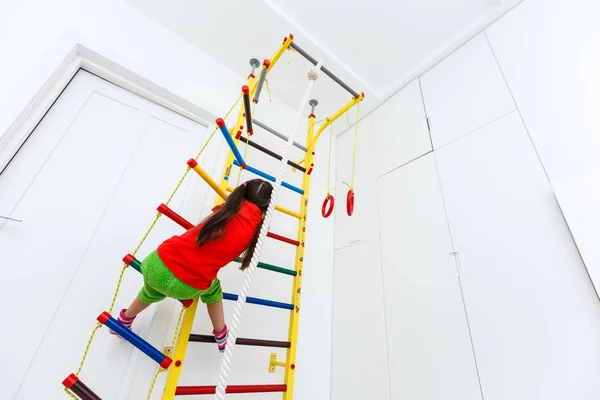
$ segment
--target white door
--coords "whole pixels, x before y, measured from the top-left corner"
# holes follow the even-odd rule
[[[64,399],[61,381],[77,369],[89,336],[96,323],[96,317],[110,306],[122,265],[121,258],[134,249],[156,214],[156,206],[167,199],[186,166],[184,162],[195,154],[206,137],[206,127],[165,109],[86,72],[80,71],[0,176],[0,215],[18,217],[22,222],[0,220],[0,265],[3,283],[0,298],[3,309],[0,336],[1,342],[0,399]],[[96,335],[80,378],[104,399],[116,399],[125,376],[128,363],[140,355],[133,347],[109,335],[106,328],[101,328]],[[139,289],[142,278],[130,268],[125,275],[113,314],[128,304]],[[165,238],[179,230],[167,218],[162,218],[138,254],[140,259]],[[186,181],[170,206],[176,210],[180,209],[190,185]],[[143,336],[148,336],[152,313],[147,313],[135,329]],[[162,349],[163,343],[158,339],[153,345]]]
[[[518,114],[514,112],[436,151],[436,156],[453,239],[460,263],[464,294],[481,381],[485,400],[533,400],[596,399],[600,397],[600,304],[556,203],[550,186]]]
[[[355,244],[335,251],[332,325],[331,400],[367,399],[390,400],[389,392],[385,311],[382,289],[381,263],[379,248],[379,238],[370,237]]]
[[[453,251],[433,154],[429,154],[379,178],[378,183],[383,279],[389,359],[391,399],[418,399],[481,400],[478,379]]]

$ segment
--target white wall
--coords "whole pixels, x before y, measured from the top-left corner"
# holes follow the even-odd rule
[[[591,233],[597,231],[578,206],[595,207],[578,176],[585,172],[588,186],[598,174],[595,132],[597,122],[590,110],[597,108],[594,46],[600,39],[596,21],[600,15],[600,6],[590,1],[569,2],[528,0],[399,92],[362,121],[370,138],[359,141],[356,190],[358,194],[375,189],[357,209],[354,217],[336,218],[332,378],[332,399],[363,398],[377,389],[377,398],[468,399],[535,399],[594,398],[600,396],[600,388],[594,376],[600,373],[600,304],[575,242],[585,259],[599,260]],[[350,130],[338,138],[338,176],[347,175],[351,149]],[[554,195],[555,186],[567,193],[561,205],[571,229],[577,227],[572,238]],[[380,242],[380,247],[367,245],[369,239]],[[427,114],[431,130],[422,127]],[[357,357],[344,353],[349,347]]]
[[[335,252],[333,298],[334,310],[332,318],[332,362],[331,399],[366,398],[388,399],[388,382],[384,302],[381,290],[382,280],[378,230],[378,217],[373,144],[373,122],[369,115],[360,123],[355,182],[355,214],[350,218],[346,211],[346,197],[348,189],[343,181],[351,183],[352,160],[354,131],[345,134],[337,139],[337,150],[335,190],[336,205],[334,210],[335,226]]]
[[[62,0],[50,3],[31,0],[17,3],[2,2],[0,16],[0,53],[3,61],[0,66],[0,146],[4,134],[77,43],[115,63],[127,71],[151,82],[199,110],[201,115],[208,118],[223,114],[237,96],[245,78],[237,75],[122,1],[110,0],[101,4],[89,1]],[[320,195],[310,202],[310,232],[306,250],[305,284],[297,372],[297,398],[315,398],[329,392],[329,364],[323,361],[323,355],[330,352],[328,321],[331,308],[331,222],[318,219],[314,207],[320,207]],[[241,335],[286,340],[288,313],[281,310],[271,310],[256,306],[247,306]],[[269,349],[238,349],[235,369],[231,376],[231,383],[253,383],[282,382],[283,374],[268,375],[266,370]],[[182,378],[182,384],[214,384],[220,359],[214,348],[198,344],[191,346],[189,368]],[[258,271],[251,295],[286,302],[290,302],[291,280],[266,271]],[[278,103],[264,100],[256,110],[260,119],[280,130],[289,129],[294,111]],[[293,246],[270,242],[265,251],[264,260],[293,269]],[[286,216],[278,216],[273,225],[274,232],[295,237],[297,220]],[[152,369],[142,369],[133,383],[132,398],[140,398],[147,388]],[[250,148],[247,158],[258,168],[273,172],[277,163]],[[236,293],[243,275],[232,267],[223,272],[226,290]],[[255,139],[279,152],[284,143],[257,129]],[[279,203],[295,210],[299,208],[299,195],[284,191]],[[154,317],[154,324],[164,327],[173,316],[169,305]],[[323,172],[316,169],[314,193],[324,193]],[[192,220],[200,218],[201,212],[195,203],[181,213]],[[194,330],[203,333],[210,332],[206,318],[201,315]],[[218,180],[222,167],[220,162],[204,165],[214,172],[213,176]],[[287,171],[285,179],[297,185],[301,183],[300,174]],[[223,160],[226,150],[219,136],[215,140],[221,143],[219,153]],[[296,141],[304,141],[303,125]],[[294,159],[303,157],[293,149]],[[227,316],[231,315],[231,305],[227,305]],[[324,165],[324,156],[316,160]],[[205,199],[204,193],[198,193],[199,199]],[[121,393],[128,393],[126,386]]]
[[[595,229],[599,225],[593,191],[600,171],[600,160],[597,156],[600,150],[600,140],[597,133],[600,126],[596,111],[600,108],[600,77],[597,72],[600,65],[600,57],[597,50],[600,44],[600,27],[595,22],[600,14],[600,4],[594,1],[579,0],[574,2],[564,3],[556,1],[544,2],[530,0],[499,21],[487,31],[487,36],[494,51],[541,160],[587,267],[596,285],[600,289],[600,254],[595,242]],[[532,16],[538,21],[534,24],[530,23]]]

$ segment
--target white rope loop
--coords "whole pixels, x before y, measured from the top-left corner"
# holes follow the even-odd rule
[[[224,400],[226,387],[228,382],[228,376],[232,361],[234,349],[241,323],[243,309],[246,302],[247,294],[250,288],[259,260],[261,253],[274,211],[275,204],[278,198],[282,180],[289,157],[289,152],[294,141],[302,115],[307,104],[314,84],[318,78],[322,62],[320,61],[308,71],[308,77],[309,81],[308,85],[297,112],[286,144],[283,152],[269,204],[260,232],[255,250],[248,267],[245,271],[244,280],[236,304],[230,327],[229,336],[221,363],[219,379],[217,385],[215,397],[216,400]]]

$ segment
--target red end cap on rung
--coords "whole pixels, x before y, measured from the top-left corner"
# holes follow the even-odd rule
[[[73,385],[79,381],[79,379],[76,375],[72,373],[61,383],[68,389],[70,389]]]
[[[198,164],[196,160],[192,158],[187,161],[187,165],[191,168],[193,168],[197,166]]]
[[[290,32],[289,37],[292,41],[294,39],[294,35],[291,33]]]
[[[311,113],[308,118],[315,118],[316,116],[315,115]]]
[[[223,119],[222,118],[218,118],[216,119],[216,123],[220,128],[226,125],[225,124],[225,123]]]
[[[186,308],[188,308],[192,305],[194,300],[192,299],[186,299],[188,300],[183,300],[181,301],[182,305]]]
[[[365,96],[364,92],[361,92],[362,98],[366,97]]]
[[[253,78],[255,78],[255,75],[253,74],[249,74],[248,77],[248,79]]]
[[[270,61],[269,59],[265,59],[263,62],[263,66],[267,68],[270,66]]]
[[[107,312],[106,311],[104,312],[98,316],[97,320],[101,323],[103,324],[111,318],[111,315]]]
[[[241,167],[242,169],[246,169],[247,165],[245,162]]]
[[[128,265],[130,265],[133,261],[136,258],[133,255],[129,254],[128,254],[121,260]]]
[[[163,203],[162,203],[157,207],[157,211],[163,214],[169,210],[169,208]]]
[[[249,87],[247,85],[243,85],[242,88],[243,95],[244,94],[248,94],[249,92]]]
[[[168,357],[164,357],[166,358],[160,363],[160,366],[164,369],[168,369],[172,362],[172,359]]]

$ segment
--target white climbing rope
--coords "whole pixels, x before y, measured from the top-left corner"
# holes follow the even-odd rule
[[[219,379],[217,384],[215,400],[225,400],[225,392],[228,382],[228,376],[232,361],[234,349],[241,323],[243,309],[246,302],[246,298],[252,282],[270,224],[281,185],[282,180],[286,165],[289,158],[289,152],[297,132],[299,124],[311,93],[314,83],[318,78],[321,65],[321,61],[315,66],[308,71],[308,75],[309,83],[296,114],[288,139],[283,152],[269,204],[260,232],[255,250],[248,267],[245,271],[245,277],[238,298],[230,326],[229,337],[221,363]]]

